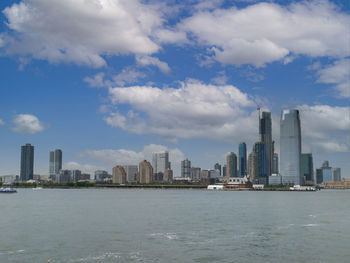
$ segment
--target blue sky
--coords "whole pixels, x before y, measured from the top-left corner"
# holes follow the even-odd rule
[[[238,152],[239,141],[245,141],[250,152],[253,143],[258,140],[257,105],[273,113],[273,136],[279,153],[279,118],[282,108],[297,108],[301,111],[303,152],[313,152],[314,166],[319,167],[323,160],[329,160],[332,167],[341,167],[343,176],[350,177],[349,153],[350,147],[350,111],[349,107],[350,87],[350,41],[349,30],[350,18],[348,1],[163,1],[51,0],[26,0],[22,1],[0,1],[0,28],[0,175],[19,173],[20,145],[31,142],[35,147],[35,173],[48,174],[48,151],[58,148],[63,149],[64,168],[77,168],[89,172],[100,168],[110,170],[115,164],[136,164],[144,158],[149,159],[153,151],[168,150],[176,174],[181,160],[186,157],[193,161],[191,165],[209,169],[217,162],[224,164],[225,154],[230,151]]]

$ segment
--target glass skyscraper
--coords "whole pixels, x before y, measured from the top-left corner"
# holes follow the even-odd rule
[[[169,160],[169,153],[167,152],[163,152],[159,153],[153,153],[152,156],[152,162],[153,172],[156,174],[161,173],[163,174],[166,169],[170,169],[171,167]]]
[[[33,179],[34,171],[34,146],[31,145],[31,144],[27,144],[23,146],[21,146],[21,163],[20,176],[20,180],[23,181],[31,180]]]
[[[272,172],[273,162],[273,148],[272,133],[272,129],[271,112],[262,112],[262,116],[261,117],[259,120],[259,136],[260,142],[264,143],[265,145],[266,157],[266,172],[267,176],[271,176]]]
[[[255,155],[255,181],[259,183],[260,184],[268,184],[267,170],[266,153],[266,147],[264,143],[260,142],[256,142],[253,147],[253,151]]]
[[[281,115],[280,124],[280,173],[282,177],[282,183],[286,184],[295,185],[299,185],[303,184],[302,176],[301,171],[301,129],[299,111],[294,109],[295,110],[283,110]]]
[[[238,155],[239,163],[239,177],[244,177],[247,173],[247,154],[246,143],[242,142],[239,145],[239,151]]]
[[[301,173],[305,180],[305,183],[308,184],[313,184],[314,180],[313,169],[313,158],[311,153],[303,153],[301,156]]]
[[[237,177],[237,157],[235,153],[231,152],[226,156],[226,178],[228,182],[230,178],[231,177]]]
[[[62,150],[58,149],[54,150],[56,151],[50,151],[49,158],[49,171],[50,175],[55,175],[59,174],[60,170],[62,170]]]

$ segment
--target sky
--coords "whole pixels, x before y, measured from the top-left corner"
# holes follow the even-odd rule
[[[315,169],[328,159],[331,166],[342,168],[342,177],[350,177],[350,1],[318,1],[190,0],[186,1],[128,0],[12,0],[0,2],[0,175],[20,174],[20,146],[28,142],[35,146],[35,174],[48,174],[49,150],[63,149],[63,169],[79,169],[90,173],[99,168],[110,172],[115,165],[136,164],[144,159],[151,160],[151,153],[168,150],[175,176],[179,176],[180,161],[187,158],[203,169],[212,169],[217,162],[224,164],[227,152],[238,152],[238,143],[246,141],[249,153],[258,138],[258,119],[257,106],[272,113],[273,122],[272,133],[279,154],[279,120],[282,109],[300,109],[303,153],[313,153]]]

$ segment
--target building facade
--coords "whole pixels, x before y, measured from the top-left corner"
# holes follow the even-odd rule
[[[118,165],[114,167],[113,166],[112,181],[115,184],[125,184],[127,181],[127,175],[123,166]]]
[[[284,184],[297,185],[303,185],[303,178],[301,174],[301,128],[299,112],[298,110],[283,110],[281,115],[280,124],[280,173]]]
[[[126,181],[129,183],[133,183],[137,182],[138,168],[138,166],[136,165],[124,165],[123,167],[126,173]]]
[[[153,168],[151,164],[146,160],[144,160],[139,163],[139,182],[145,184],[152,183],[153,181]]]
[[[169,160],[169,153],[167,152],[162,152],[160,153],[153,153],[152,156],[152,162],[153,172],[156,174],[161,173],[163,174],[165,170],[166,169],[171,168],[171,166]]]
[[[164,172],[163,181],[168,183],[173,181],[173,171],[169,168],[167,168]]]
[[[20,179],[22,181],[33,180],[34,172],[34,146],[31,145],[31,144],[27,144],[23,146],[21,146],[21,160]]]
[[[227,154],[226,159],[226,179],[228,183],[230,177],[237,177],[237,155],[235,153],[231,152]]]
[[[219,163],[216,163],[214,166],[214,170],[218,170],[220,174],[220,177],[222,175],[222,171],[221,166]]]
[[[277,153],[274,153],[273,158],[273,164],[272,173],[275,174],[279,174],[279,167],[278,162],[279,164],[279,158]]]
[[[255,171],[254,182],[260,184],[264,184],[264,185],[268,184],[267,168],[266,155],[266,147],[265,143],[261,142],[256,142],[253,147],[253,151],[255,155],[255,168],[254,166]]]
[[[272,133],[272,129],[271,112],[262,112],[262,115],[259,121],[259,141],[265,144],[266,160],[266,166],[265,164],[267,177],[271,176],[272,172],[273,162],[273,148]]]
[[[186,160],[181,161],[181,177],[184,178],[191,178],[191,160],[190,162],[187,158]]]
[[[50,151],[49,156],[49,172],[50,176],[59,174],[59,173],[62,168],[62,150],[58,149],[54,150],[56,151]]]
[[[311,153],[304,153],[302,154],[301,155],[301,173],[303,177],[305,184],[309,185],[314,183],[314,178],[313,169],[314,171],[313,164],[313,157]]]
[[[239,145],[239,151],[238,155],[239,165],[239,171],[238,176],[240,177],[245,177],[243,176],[247,175],[247,149],[246,144],[245,142],[241,142]]]

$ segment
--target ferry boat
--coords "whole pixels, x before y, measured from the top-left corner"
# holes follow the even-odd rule
[[[6,187],[5,189],[5,187],[1,187],[0,189],[0,193],[15,193],[18,191],[10,187]]]

